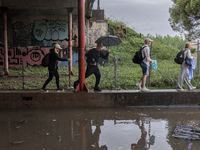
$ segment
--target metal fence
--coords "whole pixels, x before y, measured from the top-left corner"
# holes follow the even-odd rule
[[[135,84],[138,83],[138,82],[142,76],[142,70],[138,64],[134,64],[132,61],[132,57],[115,57],[114,65],[115,67],[115,72],[114,70],[115,78],[114,89],[121,89],[118,87],[123,86],[129,86],[129,89],[134,89],[136,88]],[[154,86],[154,82],[159,79],[170,83],[171,86],[176,86],[177,81],[180,73],[180,68],[176,63],[174,67],[166,65],[168,60],[159,60],[157,63],[158,70],[156,71],[150,68],[149,76],[147,78],[146,85],[150,86]],[[195,74],[199,75],[200,73],[200,68],[199,70],[200,64],[199,66],[200,61],[199,56],[200,55],[199,50],[199,40],[197,43],[197,54],[195,51],[195,55],[191,54],[195,57],[195,64],[196,68],[194,72]],[[152,59],[152,56],[153,46],[151,45],[150,55]],[[167,73],[167,77],[166,75]]]

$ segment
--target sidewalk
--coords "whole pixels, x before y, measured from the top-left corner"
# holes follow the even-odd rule
[[[137,106],[149,106],[162,105],[166,106],[173,105],[194,105],[198,106],[200,103],[200,90],[196,90],[192,91],[185,90],[184,92],[178,92],[174,89],[170,89],[168,90],[151,90],[145,93],[138,90],[104,90],[100,92],[95,92],[92,90],[88,93],[75,93],[74,90],[67,90],[63,92],[56,92],[55,90],[51,90],[47,93],[40,90],[0,90],[0,108],[56,108],[79,107],[114,107]]]

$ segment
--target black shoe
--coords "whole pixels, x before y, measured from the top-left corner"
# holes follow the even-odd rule
[[[58,87],[57,92],[63,92],[65,90],[60,88],[59,88]]]
[[[76,89],[78,85],[78,82],[76,80],[74,83],[74,89]]]
[[[50,92],[45,88],[40,89],[45,92]]]
[[[103,91],[98,87],[94,87],[94,91]]]

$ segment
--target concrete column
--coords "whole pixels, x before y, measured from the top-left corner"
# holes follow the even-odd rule
[[[0,8],[3,13],[3,18],[4,32],[4,71],[2,75],[9,75],[7,76],[11,75],[8,69],[8,46],[7,42],[8,44],[7,35],[7,11],[10,10],[6,7],[0,7]]]
[[[69,73],[68,71],[67,75],[74,75],[74,73],[72,71],[72,14],[73,8],[68,8],[68,35],[69,33],[68,38],[69,41],[68,42],[69,58],[70,58],[69,65]]]
[[[89,91],[87,86],[85,82],[85,0],[78,0],[78,34],[79,56],[79,83],[76,89],[75,88],[75,92],[87,92]]]

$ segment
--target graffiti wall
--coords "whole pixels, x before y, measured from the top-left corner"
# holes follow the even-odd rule
[[[30,46],[28,47],[17,47],[9,48],[8,51],[8,63],[9,67],[22,67],[22,65],[25,67],[33,67],[41,65],[43,57],[48,53],[51,51],[49,50],[53,47],[34,47]],[[77,66],[79,64],[74,62],[78,59],[78,47],[73,47],[73,53],[72,60],[73,66]],[[0,68],[4,68],[4,48],[2,47],[0,47]],[[68,58],[68,48],[62,48],[64,49],[60,50],[59,55],[61,58]],[[65,62],[58,62],[61,64],[58,66],[66,66],[68,65],[68,61],[63,61]]]
[[[31,24],[27,25],[26,25],[22,22],[20,21],[18,21],[14,23],[13,26],[13,30],[14,38],[17,42],[18,40],[18,43],[26,43],[30,41],[31,33],[30,34]]]
[[[34,21],[33,26],[33,35],[35,39],[39,41],[48,40],[55,40],[53,41],[59,40],[63,40],[68,39],[68,22],[64,20],[60,20],[54,21],[53,20],[49,21],[43,20],[39,20],[41,21]]]
[[[16,46],[25,46],[29,45],[38,46],[52,46],[48,44],[51,43],[51,39],[53,41],[62,41],[68,39],[68,22],[65,20],[48,20],[42,19],[44,20],[36,20],[28,24],[23,23],[25,22],[19,21],[13,23],[13,38],[14,42],[13,45]]]
[[[40,47],[42,48],[34,47],[29,48],[25,47],[15,47],[8,49],[8,61],[9,67],[22,67],[22,64],[24,67],[33,66],[41,65],[42,58],[46,55],[45,54],[49,53],[49,51],[51,47]],[[0,68],[4,68],[4,48],[2,47],[0,47]]]

